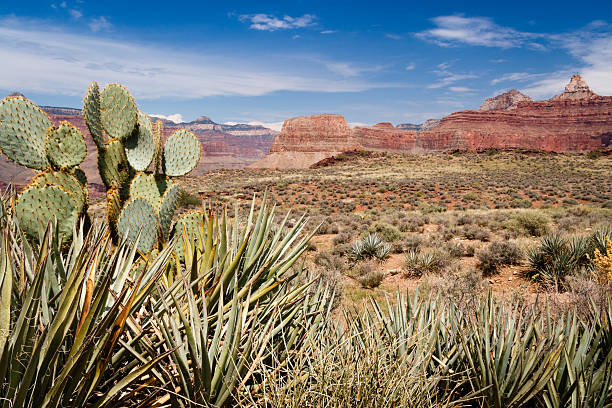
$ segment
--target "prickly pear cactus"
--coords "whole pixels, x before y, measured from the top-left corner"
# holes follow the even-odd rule
[[[79,167],[87,152],[83,134],[76,128],[67,122],[63,122],[56,128],[45,112],[26,98],[18,96],[5,98],[0,101],[0,150],[10,159],[23,166],[42,171],[33,178],[30,183],[17,197],[15,211],[22,228],[31,238],[36,239],[40,231],[54,218],[57,222],[59,234],[66,240],[71,238],[74,223],[82,216],[86,215],[88,194],[86,177]]]
[[[172,182],[170,178],[186,175],[194,169],[199,162],[201,154],[200,142],[193,133],[183,129],[174,132],[162,147],[163,125],[159,120],[154,126],[147,115],[139,111],[134,100],[127,90],[118,84],[110,84],[101,91],[95,81],[90,87],[84,100],[83,115],[98,149],[98,166],[101,177],[107,188],[107,218],[115,238],[125,237],[133,242],[139,235],[138,248],[143,254],[150,251],[161,241],[166,241],[171,238],[172,222],[178,201],[179,193],[178,185]]]

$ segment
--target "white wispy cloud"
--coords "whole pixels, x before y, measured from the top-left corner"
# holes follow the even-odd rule
[[[472,92],[474,91],[472,88],[460,86],[452,86],[448,88],[450,91],[457,92]]]
[[[401,40],[403,38],[402,36],[397,34],[388,33],[384,35],[387,36],[385,37],[395,40]]]
[[[89,23],[89,27],[93,32],[97,32],[102,30],[106,30],[110,29],[113,25],[103,16],[99,16],[101,17],[96,17],[91,19]]]
[[[548,74],[538,73],[516,72],[508,73],[501,76],[490,81],[492,85],[504,82],[517,82],[532,81],[547,75]]]
[[[337,30],[324,30],[319,33],[323,34],[333,34],[337,32]]]
[[[284,29],[290,29],[303,28],[315,25],[316,16],[312,14],[305,14],[299,17],[292,17],[287,15],[280,17],[268,14],[249,14],[247,15],[240,15],[239,20],[243,22],[249,22],[251,30],[252,29],[263,31],[274,31]]]
[[[0,89],[36,93],[70,95],[81,95],[93,79],[101,83],[120,82],[127,86],[137,98],[153,99],[170,97],[191,99],[217,95],[239,95],[256,96],[278,91],[355,92],[389,85],[376,83],[353,76],[349,78],[339,78],[331,74],[326,66],[286,55],[271,57],[258,53],[254,56],[242,56],[248,63],[236,64],[235,54],[209,53],[203,55],[201,51],[177,50],[171,46],[155,44],[148,45],[114,38],[58,30],[55,25],[46,21],[7,17],[0,19],[0,61],[12,61],[3,65],[0,77]],[[344,67],[344,74],[358,74],[359,70],[350,68],[349,64]],[[327,65],[334,66],[341,72],[344,63],[334,65],[334,61],[324,61]],[[274,58],[275,66],[269,65]],[[276,68],[277,63],[283,67]]]
[[[574,66],[553,72],[543,74],[541,79],[535,81],[525,87],[522,91],[530,96],[538,98],[548,97],[562,91],[572,74],[578,73],[582,76],[594,92],[603,95],[612,95],[612,25],[596,20],[582,29],[570,33],[551,35],[551,41],[558,47],[564,49],[579,62]]]
[[[470,73],[456,73],[449,71],[451,64],[447,62],[438,64],[438,69],[432,71],[441,78],[438,81],[432,84],[428,85],[428,88],[433,89],[443,88],[462,80],[475,78],[478,76]]]
[[[149,116],[156,118],[165,119],[171,121],[175,123],[180,123],[184,122],[182,115],[180,113],[176,113],[174,114],[169,115],[155,114],[149,114]]]
[[[323,62],[327,69],[334,73],[344,77],[357,77],[364,73],[369,72],[375,72],[379,71],[383,69],[383,67],[379,65],[369,66],[358,65],[350,62],[339,61],[329,62],[325,61]]]
[[[466,17],[463,15],[436,16],[432,21],[436,27],[428,30],[422,31],[416,34],[417,37],[426,40],[432,41],[441,46],[448,46],[462,44],[491,47],[509,48],[518,47],[527,44],[535,49],[543,46],[535,41],[542,36],[534,33],[522,32],[509,27],[500,26],[487,17]]]
[[[68,11],[71,16],[72,17],[76,19],[80,19],[83,15],[84,14],[80,11],[75,9],[73,9],[68,10]]]
[[[416,64],[413,62],[410,63],[405,66],[405,70],[414,70],[416,68]]]

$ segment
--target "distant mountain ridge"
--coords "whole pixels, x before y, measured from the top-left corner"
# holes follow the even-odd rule
[[[150,117],[153,121],[160,120],[164,123],[164,137],[168,136],[176,130],[183,128],[193,131],[201,142],[202,150],[202,158],[197,168],[190,174],[195,175],[203,175],[206,171],[218,168],[242,168],[264,157],[269,151],[271,145],[278,132],[259,125],[240,124],[234,125],[222,125],[216,123],[206,116],[200,116],[196,120],[177,124],[169,120]],[[90,136],[82,116],[81,109],[65,107],[41,106],[42,110],[46,112],[52,121],[57,125],[62,121],[68,121],[81,130],[86,137],[87,147],[87,155],[82,167],[88,178],[90,189],[94,196],[104,191],[97,168],[97,149]],[[0,153],[0,184],[11,183],[19,187],[26,185],[34,174],[32,170],[19,166],[8,160],[6,156]]]

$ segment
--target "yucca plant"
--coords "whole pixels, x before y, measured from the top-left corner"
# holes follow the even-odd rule
[[[30,245],[12,215],[0,233],[0,401],[4,407],[57,407],[108,406],[122,405],[127,397],[125,391],[134,381],[151,372],[164,355],[155,355],[145,360],[139,359],[137,348],[127,347],[123,336],[135,313],[151,291],[153,283],[164,267],[171,248],[162,251],[156,264],[141,267],[135,274],[136,250],[121,242],[118,247],[112,246],[107,228],[97,224],[88,234],[84,234],[82,223],[74,232],[70,248],[62,248],[60,235],[52,221],[35,244]]]
[[[312,282],[300,282],[299,273],[291,269],[305,250],[312,235],[304,234],[305,218],[300,219],[292,228],[286,227],[289,213],[279,225],[274,224],[274,210],[268,209],[265,199],[256,217],[254,201],[244,227],[241,230],[237,212],[232,225],[228,224],[225,212],[218,215],[206,211],[193,236],[187,230],[183,231],[181,245],[175,247],[183,253],[176,257],[184,260],[174,282],[166,287],[159,285],[159,299],[153,306],[152,319],[148,320],[146,326],[158,334],[159,353],[171,351],[172,371],[176,373],[169,376],[167,386],[173,391],[166,396],[174,406],[221,406],[234,397],[239,388],[257,383],[258,364],[269,359],[284,360],[301,345],[306,335],[315,333],[325,314],[330,312],[334,298],[321,289],[313,294],[306,290]]]
[[[391,246],[380,238],[375,232],[366,236],[360,240],[353,243],[351,249],[351,258],[356,261],[363,259],[367,259],[376,258],[380,260],[386,259],[390,255]]]
[[[559,367],[547,385],[546,392],[541,395],[546,408],[577,407],[612,407],[612,332],[610,324],[612,317],[612,302],[603,317],[598,311],[592,310],[593,324],[585,327],[575,316],[568,316],[558,325],[555,336],[561,336],[566,339],[563,348],[563,354]]]

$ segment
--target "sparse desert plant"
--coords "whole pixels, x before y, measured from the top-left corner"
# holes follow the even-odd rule
[[[485,242],[490,241],[491,234],[489,230],[485,228],[473,224],[463,225],[462,232],[463,236],[467,239],[472,240],[479,240]]]
[[[450,263],[449,254],[445,251],[438,249],[428,249],[423,251],[417,250],[413,250],[406,253],[404,266],[407,276],[421,276],[428,273],[440,272]]]
[[[386,259],[389,255],[391,248],[389,244],[385,242],[375,233],[368,235],[360,240],[353,243],[351,251],[351,258],[356,261],[363,259],[367,259],[376,258],[380,260]]]
[[[479,262],[478,267],[482,270],[485,275],[490,275],[496,273],[501,266],[510,265],[518,265],[524,257],[522,250],[513,242],[509,241],[494,241],[486,247],[478,251],[477,256]]]
[[[506,222],[505,226],[510,230],[522,235],[539,237],[548,234],[551,228],[550,226],[551,222],[550,218],[543,214],[535,211],[529,211],[525,212],[521,212]]]
[[[404,240],[404,244],[405,246],[408,251],[415,250],[419,249],[423,244],[424,243],[424,239],[421,235],[412,233],[414,234],[408,234]]]
[[[378,222],[368,229],[369,234],[375,233],[382,238],[385,242],[391,243],[401,239],[402,235],[400,231],[395,227],[387,223],[382,222]]]

